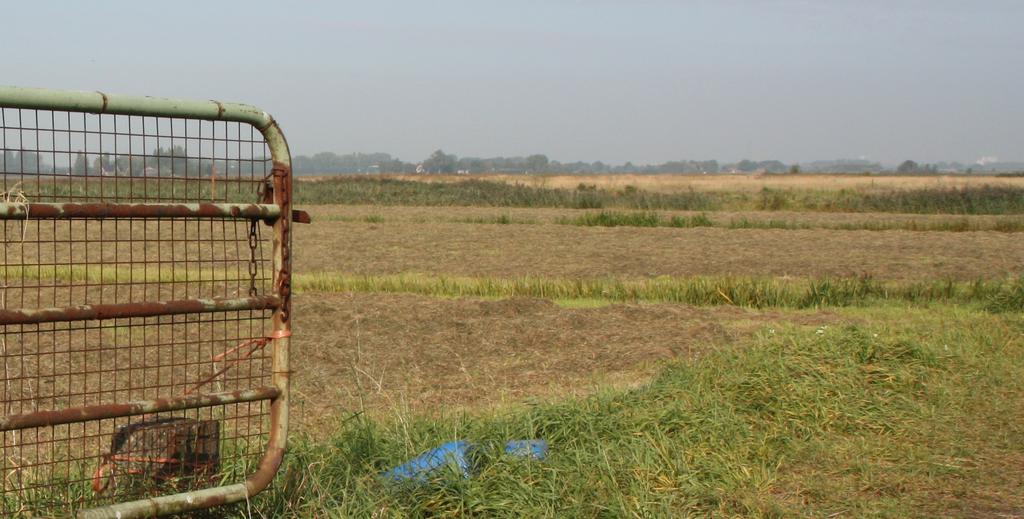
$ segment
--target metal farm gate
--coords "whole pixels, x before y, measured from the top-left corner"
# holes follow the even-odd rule
[[[0,516],[70,515],[125,518],[179,512],[245,500],[268,486],[282,461],[287,433],[290,318],[290,239],[292,182],[289,150],[281,130],[267,113],[246,105],[0,87],[2,274],[0,281]]]

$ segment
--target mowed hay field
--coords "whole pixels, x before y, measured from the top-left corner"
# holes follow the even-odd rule
[[[706,227],[684,229],[635,227],[591,227],[550,224],[482,225],[439,222],[343,223],[328,221],[311,225],[297,236],[296,268],[300,272],[340,271],[362,274],[389,274],[407,272],[505,278],[525,275],[564,278],[688,276],[697,275],[757,275],[807,277],[868,275],[876,278],[905,280],[1001,278],[1024,270],[1024,235],[992,231],[972,232],[838,231],[823,229],[730,229]],[[446,209],[432,209],[433,214],[444,214]]]
[[[298,432],[274,489],[229,513],[267,517],[547,516],[600,517],[750,516],[755,517],[1023,517],[1024,509],[1024,243],[1020,222],[1024,191],[1017,178],[951,178],[937,188],[926,178],[866,178],[886,187],[834,185],[818,176],[798,179],[815,185],[785,188],[780,197],[799,207],[757,208],[764,186],[749,191],[734,184],[748,179],[716,179],[717,209],[630,206],[655,190],[668,197],[692,190],[692,183],[673,188],[670,178],[620,194],[616,176],[589,179],[604,206],[568,207],[579,186],[546,184],[541,191],[520,192],[544,199],[494,198],[489,177],[436,192],[388,179],[303,181],[296,187],[315,223],[295,228],[294,416]],[[379,473],[443,442],[465,438],[480,446],[470,479],[444,469],[418,484],[394,485]],[[533,462],[501,454],[504,441],[540,437],[551,445],[548,459]],[[922,209],[905,212],[868,211],[858,202]],[[931,197],[960,201],[943,213]],[[856,211],[827,210],[837,200]]]

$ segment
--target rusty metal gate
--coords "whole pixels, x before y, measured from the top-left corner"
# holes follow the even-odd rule
[[[0,281],[0,417],[0,516],[75,515],[82,517],[137,517],[179,512],[246,500],[269,485],[282,460],[288,427],[288,357],[290,330],[290,228],[292,217],[290,156],[283,133],[269,114],[247,105],[0,87],[2,274]]]

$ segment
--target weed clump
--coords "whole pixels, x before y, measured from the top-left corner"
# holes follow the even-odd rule
[[[683,216],[675,215],[667,219],[654,212],[634,212],[602,211],[598,213],[586,213],[574,218],[558,218],[555,223],[566,225],[612,227],[624,226],[637,227],[666,227],[683,228],[706,227],[714,226],[714,222],[704,213],[693,216]]]
[[[1015,282],[1005,286],[991,295],[985,307],[988,311],[997,313],[1018,312],[1024,312],[1024,276]]]

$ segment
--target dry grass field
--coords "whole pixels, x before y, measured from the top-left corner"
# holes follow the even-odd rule
[[[320,436],[336,422],[338,414],[357,410],[388,418],[396,413],[439,414],[462,408],[489,408],[584,395],[601,386],[631,387],[651,378],[662,361],[694,357],[713,348],[723,348],[767,325],[796,324],[806,326],[834,325],[841,320],[828,311],[782,313],[769,311],[759,312],[731,307],[705,308],[671,305],[617,305],[588,308],[566,308],[542,299],[446,299],[404,294],[300,294],[294,302],[305,310],[294,325],[304,332],[292,343],[303,365],[295,387],[301,424]]]
[[[1024,270],[1024,242],[1017,233],[987,232],[928,232],[691,228],[583,227],[548,224],[499,225],[396,221],[392,223],[342,222],[321,219],[296,235],[296,267],[299,272],[333,271],[364,274],[420,273],[509,278],[522,275],[569,278],[686,276],[697,275],[753,275],[806,277],[867,275],[879,279],[906,280],[941,279],[967,280],[1004,278]],[[418,214],[448,215],[449,209],[417,209]]]
[[[582,184],[617,190],[630,186],[654,192],[668,193],[692,190],[697,191],[725,191],[756,192],[765,188],[823,190],[856,189],[884,190],[938,188],[959,188],[971,186],[994,185],[1019,187],[1024,186],[1024,177],[973,176],[893,176],[842,174],[757,175],[731,174],[697,175],[661,174],[653,175],[538,175],[394,175],[393,178],[426,182],[456,182],[474,178],[498,182],[515,183],[538,187],[573,189]]]

